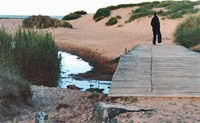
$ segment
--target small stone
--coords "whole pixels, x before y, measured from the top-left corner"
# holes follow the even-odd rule
[[[92,115],[93,116],[91,120],[93,121],[91,122],[98,122],[100,123],[105,122],[105,123],[110,121],[111,120],[115,118],[115,116],[119,115],[119,117],[121,117],[125,118],[128,116],[124,115],[120,115],[120,114],[128,112],[138,112],[155,111],[152,109],[146,109],[138,107],[136,107],[132,105],[130,106],[131,105],[121,104],[112,104],[108,103],[98,102],[94,107],[94,109]]]
[[[81,90],[83,88],[80,88],[75,85],[68,85],[67,88],[73,90]]]
[[[43,112],[38,112],[37,114],[36,112],[35,120],[36,118],[36,123],[47,123],[48,118],[48,114]]]
[[[127,116],[127,117],[129,120],[132,116],[133,115],[129,113]]]

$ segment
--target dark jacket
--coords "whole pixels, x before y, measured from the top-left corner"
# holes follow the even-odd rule
[[[155,31],[160,31],[160,25],[159,18],[156,16],[154,16],[151,21],[152,30]]]

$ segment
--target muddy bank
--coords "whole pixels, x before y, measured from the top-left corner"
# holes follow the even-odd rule
[[[86,61],[89,62],[90,65],[94,67],[93,68],[92,70],[85,73],[80,74],[76,75],[75,76],[76,79],[89,79],[98,80],[111,81],[112,79],[112,77],[116,69],[117,64],[113,64],[113,65],[106,63],[107,61],[112,60],[106,58],[102,55],[96,52],[92,51],[89,49],[85,48],[77,47],[73,45],[66,45],[66,42],[64,46],[62,42],[57,42],[55,43],[59,46],[60,50],[76,55]]]
[[[105,96],[105,95],[97,93],[94,95],[97,95],[93,97],[94,93],[88,92],[82,92],[78,90],[64,89],[53,87],[35,86],[31,86],[31,91],[33,95],[32,100],[32,106],[28,107],[23,107],[21,108],[25,111],[22,115],[10,118],[10,121],[5,122],[6,118],[5,120],[1,119],[4,123],[13,123],[13,119],[16,118],[17,123],[35,123],[35,116],[37,112],[42,112],[47,113],[50,117],[50,118],[53,123],[57,123],[74,122],[74,123],[79,122],[87,122],[90,116],[88,112],[91,112],[94,105],[96,103],[99,101],[104,100]],[[17,108],[16,108],[19,112],[21,110]]]

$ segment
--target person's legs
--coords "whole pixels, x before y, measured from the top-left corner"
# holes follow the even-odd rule
[[[158,43],[162,43],[162,36],[160,30],[158,33]]]
[[[156,33],[157,32],[153,31],[153,44],[156,45]]]

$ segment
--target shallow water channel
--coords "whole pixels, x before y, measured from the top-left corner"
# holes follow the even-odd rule
[[[83,60],[77,56],[72,54],[60,51],[59,50],[59,55],[60,53],[62,57],[61,66],[61,78],[58,83],[58,87],[63,88],[67,88],[67,85],[73,85],[73,84],[80,88],[83,88],[80,90],[85,91],[86,89],[95,88],[104,89],[103,93],[108,94],[109,92],[109,88],[111,84],[111,81],[103,81],[86,79],[82,80],[77,80],[73,78],[74,77],[69,75],[75,74],[84,73],[93,69],[93,67],[89,65],[89,63]]]

